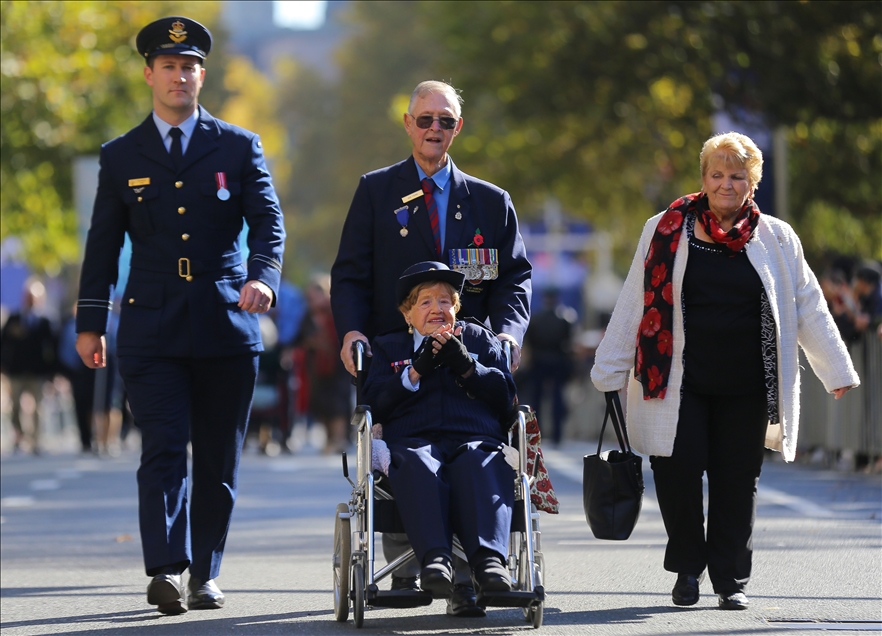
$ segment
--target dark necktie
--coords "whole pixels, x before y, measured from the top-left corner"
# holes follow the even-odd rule
[[[421,181],[422,189],[425,195],[426,203],[435,243],[436,254],[440,256],[442,252],[440,232],[440,225],[437,204],[434,198],[433,193],[435,186],[434,181],[430,178],[426,178]]]
[[[176,127],[172,127],[168,133],[172,137],[172,141],[170,153],[175,170],[179,170],[181,166],[183,153],[182,148],[182,143],[181,138],[183,134],[181,130]]]

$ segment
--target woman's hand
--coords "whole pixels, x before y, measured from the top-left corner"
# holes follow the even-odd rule
[[[852,387],[843,387],[833,390],[832,392],[837,400],[843,397]]]
[[[463,342],[457,336],[461,334],[461,328],[458,328],[457,332],[449,332],[444,335],[443,345],[436,356],[440,363],[446,365],[456,375],[463,377],[467,377],[472,371],[474,367],[474,362]]]

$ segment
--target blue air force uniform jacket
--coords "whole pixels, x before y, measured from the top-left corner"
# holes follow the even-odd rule
[[[479,228],[484,240],[480,247],[498,250],[498,279],[464,284],[460,316],[477,318],[497,333],[505,332],[513,336],[521,343],[529,322],[531,290],[531,266],[527,258],[514,207],[507,192],[494,185],[463,173],[454,166],[448,187],[452,187],[448,203],[444,255],[439,258],[435,250],[434,240],[423,196],[404,203],[401,199],[422,189],[414,159],[410,159],[362,176],[350,207],[343,229],[337,257],[332,269],[331,299],[335,323],[340,340],[350,331],[360,331],[369,338],[405,324],[395,301],[395,282],[407,267],[422,261],[439,260],[449,265],[449,250],[468,248]],[[408,209],[406,236],[402,236],[402,225],[394,212],[406,205]]]
[[[505,442],[504,425],[510,413],[516,390],[499,341],[487,330],[473,324],[458,322],[463,328],[461,338],[472,357],[476,359],[476,368],[471,376],[464,379],[455,377],[447,367],[440,367],[420,379],[419,389],[414,393],[402,386],[401,375],[413,355],[413,337],[403,329],[377,337],[372,344],[373,358],[365,388],[365,402],[371,406],[374,421],[383,424],[383,439],[389,443],[408,438],[422,438],[430,441],[440,438],[468,438],[472,436],[486,436]]]
[[[200,108],[199,119],[179,169],[175,169],[151,116],[131,131],[105,144],[101,149],[99,184],[82,267],[76,331],[106,332],[124,234],[129,233],[133,249],[131,271],[123,296],[117,345],[118,355],[203,358],[262,351],[257,316],[237,308],[241,286],[249,279],[265,282],[278,297],[285,233],[282,214],[264,158],[258,135],[222,121]],[[237,240],[245,221],[248,225],[249,261],[244,264]],[[218,197],[217,173],[224,173],[230,197],[224,201]]]

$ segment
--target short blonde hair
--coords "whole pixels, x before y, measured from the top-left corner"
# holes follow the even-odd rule
[[[459,292],[450,284],[446,282],[436,280],[423,282],[418,284],[413,287],[406,298],[399,306],[399,310],[403,312],[408,312],[415,305],[421,291],[439,285],[445,288],[449,293],[453,301],[453,306],[454,314],[458,313],[461,307]]]
[[[450,84],[446,82],[434,80],[428,80],[422,82],[417,85],[412,93],[408,106],[408,113],[413,115],[412,111],[416,100],[429,94],[440,93],[447,95],[452,105],[457,118],[461,117],[461,108],[463,103],[463,99],[458,91]]]
[[[747,170],[751,197],[761,181],[763,160],[762,153],[750,137],[736,132],[728,132],[713,136],[706,141],[700,153],[700,164],[701,176],[703,180],[709,167],[710,159],[717,154],[723,155],[727,165],[738,165]]]

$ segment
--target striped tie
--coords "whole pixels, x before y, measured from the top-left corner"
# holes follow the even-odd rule
[[[439,257],[442,252],[440,232],[440,228],[437,204],[433,196],[433,192],[435,187],[434,181],[430,178],[424,178],[421,182],[422,189],[424,193],[430,221],[434,237],[436,253]]]

